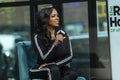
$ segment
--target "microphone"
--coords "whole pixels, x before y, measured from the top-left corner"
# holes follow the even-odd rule
[[[65,32],[63,30],[59,30],[58,29],[57,34],[60,34],[64,37],[65,36]],[[57,42],[62,43],[62,41],[60,40]]]
[[[63,30],[59,30],[58,29],[57,34],[61,34],[64,38],[65,35],[65,32]]]

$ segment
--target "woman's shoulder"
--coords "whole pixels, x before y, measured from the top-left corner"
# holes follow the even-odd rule
[[[36,33],[36,34],[33,35],[34,38],[43,39],[41,34]]]

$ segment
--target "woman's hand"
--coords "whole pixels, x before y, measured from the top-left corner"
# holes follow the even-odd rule
[[[39,69],[51,64],[55,64],[55,62],[50,62],[52,63],[47,63],[40,65]]]
[[[55,40],[54,44],[57,45],[61,42],[63,42],[63,40],[67,37],[65,37],[61,34],[57,34]]]
[[[40,65],[39,69],[44,67],[48,64],[45,63],[45,64]]]

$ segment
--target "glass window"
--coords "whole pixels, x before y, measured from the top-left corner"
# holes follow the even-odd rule
[[[51,7],[53,5],[49,4],[41,4],[43,5],[38,5],[38,10],[42,10],[40,9],[47,7]]]
[[[98,64],[98,68],[100,69],[95,69],[94,71],[96,72],[92,72],[95,74],[93,74],[97,79],[104,80],[102,79],[107,80],[111,80],[111,73],[110,64],[111,66],[110,61],[110,56],[109,47],[108,32],[107,20],[107,16],[106,13],[107,15],[106,10],[106,0],[100,0],[102,1],[98,0],[100,1],[97,0],[96,4],[97,4],[96,8],[97,6],[97,14],[96,12],[97,16],[97,30],[98,44],[98,52],[96,54],[98,58],[99,63]],[[103,73],[104,73],[104,75],[100,74]]]
[[[89,62],[89,36],[88,32],[89,34],[88,30],[89,32],[88,25],[88,3],[86,2],[74,2],[70,3],[64,3],[63,6],[64,26],[65,31],[68,33],[72,43],[73,53],[74,56],[72,61],[71,66],[76,68],[78,71],[81,77],[82,76],[83,76],[87,78],[87,80],[89,80],[89,67],[90,69]]]
[[[30,40],[30,18],[29,7],[27,6],[23,6],[21,7],[10,7],[0,8],[0,18],[1,16],[0,21],[0,43],[2,47],[2,53],[5,57],[4,56],[4,61],[2,62],[4,62],[2,66],[0,66],[0,70],[1,68],[2,67],[7,66],[6,69],[2,68],[4,70],[2,70],[1,69],[0,74],[1,74],[5,75],[2,77],[10,78],[8,77],[13,77],[14,63],[16,61],[15,57],[16,57],[14,53],[15,51],[15,46],[18,41],[25,40]],[[2,71],[3,71],[3,73],[1,72]],[[17,74],[16,75],[17,77]]]
[[[65,24],[65,29],[69,34],[71,36],[75,36],[88,33],[88,11],[87,6],[88,8],[87,2],[75,2],[73,3],[67,3],[63,4],[64,8],[64,24],[65,22],[64,26]]]
[[[12,2],[23,1],[30,1],[28,0],[0,0],[0,3],[8,2]]]

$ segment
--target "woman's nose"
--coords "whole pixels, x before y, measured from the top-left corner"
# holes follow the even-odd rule
[[[56,19],[59,20],[59,17],[57,15]]]

